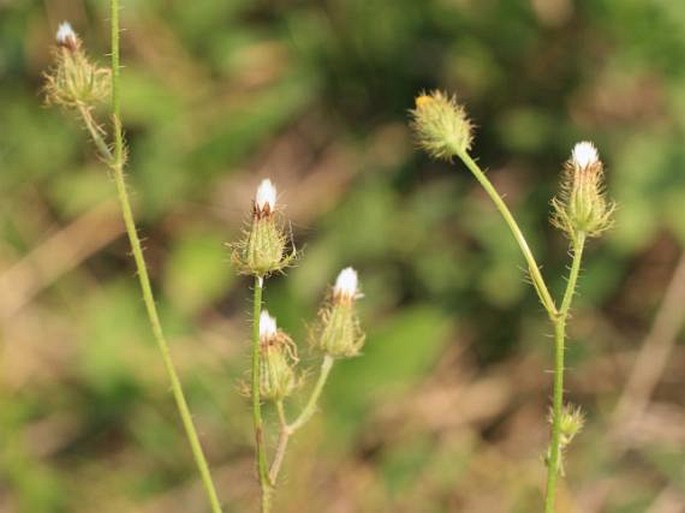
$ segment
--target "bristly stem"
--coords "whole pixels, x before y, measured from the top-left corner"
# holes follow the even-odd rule
[[[586,235],[580,231],[572,242],[572,263],[565,292],[562,301],[559,312],[554,321],[555,334],[554,351],[554,378],[552,412],[552,429],[550,445],[548,455],[548,466],[544,513],[554,513],[555,509],[556,484],[561,468],[562,455],[561,450],[561,424],[563,407],[564,383],[564,360],[566,329],[566,323],[569,313],[579,274]]]
[[[308,401],[297,419],[290,424],[287,423],[283,407],[283,403],[280,400],[277,405],[280,427],[280,431],[278,443],[275,456],[269,472],[269,477],[273,486],[275,484],[283,461],[290,436],[307,423],[315,413],[319,398],[335,361],[333,357],[329,355],[325,355],[321,367],[320,374]]]
[[[120,97],[119,4],[118,0],[111,0],[110,5],[112,88],[112,113],[114,136],[114,147],[112,152],[106,147],[87,109],[80,111],[96,144],[105,157],[109,157],[108,163],[113,173],[124,222],[134,259],[145,306],[154,337],[160,351],[171,385],[172,391],[193,455],[201,476],[213,513],[221,513],[221,508],[211,475],[174,364],[162,328],[154,298],[146,264],[137,231],[124,177],[124,149],[123,134],[120,119]]]
[[[459,152],[458,156],[464,163],[487,193],[504,219],[515,239],[527,263],[531,280],[541,302],[552,320],[556,316],[557,310],[551,295],[541,274],[539,267],[529,246],[522,232],[510,211],[505,203],[485,174],[472,158],[466,153]]]
[[[315,412],[322,391],[327,380],[335,360],[332,356],[326,354],[323,359],[318,380],[307,403],[298,417],[294,422],[289,425],[289,430],[293,432],[301,428],[312,416]]]
[[[268,466],[265,448],[263,421],[261,411],[261,403],[260,388],[261,378],[260,373],[261,367],[260,362],[261,358],[260,345],[260,319],[262,307],[262,295],[264,278],[260,276],[255,276],[253,300],[253,322],[252,345],[252,375],[251,386],[253,421],[255,440],[255,450],[258,476],[262,495],[261,508],[261,513],[269,513],[271,509],[271,498],[273,490],[268,473]]]

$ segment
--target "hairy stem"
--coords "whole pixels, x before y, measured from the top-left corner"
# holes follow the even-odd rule
[[[275,485],[284,459],[289,439],[292,434],[288,426],[283,403],[281,400],[276,403],[280,427],[279,438],[275,454],[272,464],[269,471],[269,477],[272,483]]]
[[[113,173],[124,222],[134,259],[145,306],[154,337],[161,354],[170,382],[172,391],[194,458],[202,479],[213,513],[221,513],[221,508],[206,459],[204,455],[180,381],[171,357],[167,341],[164,335],[156,306],[140,240],[137,231],[124,177],[124,151],[123,134],[120,119],[120,95],[119,18],[119,0],[110,0],[112,88],[112,112],[114,136],[114,147],[112,153],[104,142],[87,109],[81,109],[82,116],[98,148],[108,158],[108,163]]]
[[[566,288],[559,312],[554,321],[555,340],[554,345],[554,380],[553,391],[551,440],[548,455],[548,467],[544,509],[544,513],[554,513],[557,479],[560,473],[561,465],[561,425],[563,405],[564,367],[564,360],[566,329],[566,323],[569,313],[579,274],[585,240],[585,234],[581,232],[577,235],[572,244],[573,259]]]
[[[285,455],[290,436],[307,423],[315,413],[319,398],[335,361],[333,357],[325,354],[321,367],[320,373],[318,379],[306,404],[301,413],[294,422],[288,425],[285,415],[282,402],[277,403],[280,426],[280,431],[278,444],[275,456],[269,474],[272,484],[275,484]]]
[[[532,252],[522,232],[510,211],[505,203],[485,174],[472,158],[466,152],[459,152],[458,156],[464,163],[487,193],[504,219],[515,239],[527,263],[531,280],[541,302],[552,319],[556,316],[557,310]]]
[[[253,421],[255,440],[255,451],[258,476],[262,494],[261,507],[262,513],[269,513],[271,504],[272,486],[269,480],[268,469],[264,440],[264,430],[261,409],[260,384],[261,380],[260,371],[260,320],[262,305],[263,277],[256,275],[254,284],[253,307],[252,359],[252,375],[251,386]]]

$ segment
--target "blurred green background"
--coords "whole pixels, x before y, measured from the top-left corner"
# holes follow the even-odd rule
[[[300,344],[304,368],[316,369],[317,360],[306,351],[306,326],[340,267],[357,267],[366,297],[361,303],[368,339],[363,358],[337,364],[317,417],[292,443],[277,501],[278,512],[528,512],[541,510],[551,359],[550,328],[522,274],[523,260],[499,217],[462,166],[432,162],[415,150],[405,122],[417,91],[439,87],[458,94],[477,126],[474,153],[520,220],[555,294],[563,291],[567,244],[547,223],[561,164],[579,139],[595,141],[607,166],[609,194],[619,202],[615,229],[589,247],[570,331],[567,393],[588,412],[588,427],[570,449],[557,512],[674,513],[685,511],[685,352],[682,335],[685,271],[680,257],[685,239],[685,2],[678,0],[149,0],[123,0],[123,114],[130,150],[129,181],[163,320],[227,512],[257,511],[249,406],[236,387],[248,367],[249,281],[235,276],[224,243],[238,238],[259,179],[273,178],[304,255],[295,269],[267,283],[267,307]],[[0,13],[0,512],[206,512],[207,506],[145,317],[111,182],[77,121],[42,104],[42,74],[50,65],[49,49],[58,23],[69,19],[96,60],[106,63],[109,8],[104,0],[1,0]],[[644,373],[627,387],[635,361]],[[290,412],[304,401],[306,390],[292,402]]]

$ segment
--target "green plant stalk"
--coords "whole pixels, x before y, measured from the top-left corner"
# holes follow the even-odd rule
[[[307,403],[298,417],[293,423],[288,424],[286,419],[282,401],[277,402],[277,409],[281,426],[278,444],[276,450],[275,457],[269,472],[269,477],[273,485],[275,485],[285,454],[290,436],[307,423],[315,413],[319,398],[332,369],[335,359],[329,355],[325,355],[321,367],[319,377],[314,387]]]
[[[137,231],[124,177],[124,151],[123,134],[120,119],[120,65],[119,42],[119,0],[111,0],[110,6],[112,86],[112,114],[114,129],[114,147],[112,155],[93,123],[92,118],[89,114],[85,120],[91,134],[101,152],[107,149],[105,156],[110,156],[108,163],[113,173],[124,222],[134,259],[145,306],[154,337],[160,351],[171,385],[172,391],[193,455],[201,476],[213,513],[221,513],[221,508],[205,456],[203,452],[181,384],[170,354],[169,347],[163,332],[153,294],[140,240]]]
[[[557,309],[551,296],[532,252],[522,232],[510,211],[505,203],[485,174],[472,158],[465,152],[458,151],[457,155],[464,163],[487,193],[504,219],[515,239],[527,263],[531,280],[541,302],[548,313],[549,316],[553,321],[557,315]]]
[[[558,477],[560,473],[561,457],[561,422],[563,403],[565,336],[566,338],[566,323],[569,313],[579,274],[586,235],[581,232],[576,235],[572,243],[573,258],[565,292],[559,312],[554,321],[555,334],[554,351],[554,376],[552,414],[552,431],[548,459],[548,467],[544,509],[544,513],[554,513],[555,509],[556,486]]]
[[[261,384],[260,361],[261,357],[260,350],[260,319],[262,307],[262,295],[264,278],[260,276],[255,276],[253,303],[252,362],[252,375],[251,386],[253,421],[255,440],[255,450],[258,476],[262,495],[261,502],[261,513],[269,513],[271,509],[271,498],[273,490],[272,484],[269,479],[264,440],[264,430],[261,409],[260,382]]]

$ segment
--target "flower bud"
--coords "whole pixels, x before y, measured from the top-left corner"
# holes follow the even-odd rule
[[[68,22],[64,22],[59,26],[56,36],[57,47],[54,52],[55,65],[45,76],[46,80],[45,89],[47,101],[69,108],[85,107],[89,108],[98,103],[105,101],[109,96],[111,87],[110,72],[108,68],[100,67],[92,63],[82,48],[81,41]]]
[[[316,346],[329,356],[338,358],[343,357],[352,357],[358,355],[365,340],[365,336],[360,326],[355,303],[361,296],[358,289],[358,279],[357,272],[349,266],[339,274],[329,299],[324,304],[319,313],[319,321],[314,333],[315,338],[314,342]]]
[[[567,404],[562,407],[560,422],[560,432],[558,464],[557,472],[561,475],[565,475],[564,464],[564,455],[566,450],[576,435],[580,433],[584,425],[585,420],[585,416],[580,407],[576,407],[570,404]],[[551,447],[550,447],[545,458],[545,463],[549,466],[551,462]],[[550,411],[549,421],[552,425],[553,421],[553,415]]]
[[[262,277],[275,271],[280,270],[289,265],[295,257],[296,253],[294,247],[291,255],[285,255],[286,245],[286,236],[276,210],[276,189],[269,179],[264,179],[258,187],[253,204],[252,220],[250,228],[246,231],[244,240],[234,245],[233,259],[236,266],[242,273],[255,275]]]
[[[265,309],[261,314],[259,321],[260,343],[260,396],[267,400],[279,401],[291,394],[298,384],[298,380],[293,367],[299,362],[296,352],[296,347],[291,338],[277,328],[276,321]]]
[[[415,99],[416,105],[410,112],[412,119],[411,125],[414,131],[419,145],[435,158],[449,160],[455,156],[467,153],[470,148],[473,139],[471,122],[467,118],[464,108],[456,102],[456,97],[450,97],[439,91],[434,91],[428,94],[422,94]]]
[[[561,184],[559,193],[552,201],[553,210],[552,221],[553,225],[566,232],[569,238],[573,240],[581,233],[591,237],[596,237],[611,226],[615,203],[607,200],[605,193],[605,187],[603,173],[603,165],[593,144],[587,141],[576,144],[572,151],[571,157],[564,165]]]
[[[576,407],[572,405],[568,404],[564,406],[561,416],[560,429],[561,438],[560,442],[562,449],[568,446],[576,435],[582,430],[585,420],[585,416],[580,407]]]

